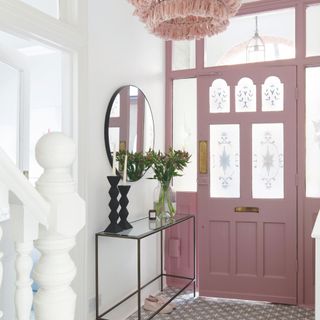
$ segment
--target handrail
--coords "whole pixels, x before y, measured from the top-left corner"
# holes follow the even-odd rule
[[[47,227],[48,227],[48,219],[50,211],[50,205],[32,185],[15,165],[3,150],[0,147],[0,182],[4,184],[9,190],[15,194],[38,222]]]

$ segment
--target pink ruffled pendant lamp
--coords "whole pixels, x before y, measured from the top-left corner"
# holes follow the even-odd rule
[[[136,7],[134,14],[139,17],[141,21],[145,23],[149,31],[157,36],[166,40],[186,40],[199,39],[208,36],[212,36],[225,30],[229,23],[229,18],[235,15],[241,6],[241,0],[127,0]]]

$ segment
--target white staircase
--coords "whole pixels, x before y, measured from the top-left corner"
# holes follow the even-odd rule
[[[15,264],[16,272],[15,310],[16,320],[29,320],[33,303],[36,320],[74,320],[76,296],[70,285],[76,274],[76,268],[68,252],[76,245],[75,237],[85,224],[85,204],[76,191],[76,187],[71,175],[71,167],[76,157],[76,149],[72,140],[61,133],[49,133],[41,138],[36,147],[36,158],[44,172],[37,182],[35,189],[16,167],[0,147],[0,178],[1,192],[5,192],[9,202],[12,229],[16,252],[16,260]],[[34,268],[32,276],[40,288],[34,298],[31,286],[33,282],[30,275],[33,265],[31,254],[34,245],[41,253],[40,260]],[[2,253],[0,253],[0,288],[4,269],[1,262]],[[0,310],[0,319],[7,319]],[[2,230],[0,224],[0,240],[2,237]]]

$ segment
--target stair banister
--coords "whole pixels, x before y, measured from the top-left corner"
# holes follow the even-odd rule
[[[75,313],[76,295],[71,288],[70,285],[76,274],[76,268],[69,254],[70,250],[74,247],[76,234],[81,230],[85,223],[85,204],[76,191],[76,187],[70,173],[70,168],[75,159],[76,153],[75,146],[72,140],[61,133],[49,133],[40,139],[36,147],[36,157],[40,165],[44,168],[44,172],[36,184],[36,190],[28,181],[1,148],[0,151],[0,184],[5,187],[0,190],[4,195],[8,195],[13,236],[16,250],[16,289],[15,296],[16,320],[29,320],[32,303],[34,304],[35,320],[74,320]],[[31,287],[32,282],[30,275],[33,264],[31,254],[34,240],[36,246],[42,254],[33,271],[33,277],[40,287],[34,299]],[[1,261],[2,255],[0,251],[0,286],[1,288],[3,267]],[[5,319],[3,315],[0,310],[0,319]],[[2,230],[0,225],[0,241],[2,237]]]
[[[312,233],[312,238],[314,238],[316,243],[315,248],[315,320],[320,320],[320,210],[319,210],[315,224]]]
[[[30,183],[2,149],[0,147],[0,178],[2,197],[7,197],[10,208],[10,212],[13,237],[15,243],[16,253],[16,260],[15,264],[16,270],[16,283],[15,302],[16,320],[29,320],[33,298],[32,287],[31,289],[32,282],[30,275],[33,263],[31,256],[31,252],[33,248],[33,242],[38,236],[38,232],[39,224],[48,227],[50,210],[50,205]],[[0,262],[0,288],[2,283],[3,267],[1,261]],[[0,312],[0,319],[4,316],[0,310]],[[2,229],[0,233],[2,236]],[[1,260],[2,253],[0,253]]]
[[[40,223],[45,226],[48,226],[48,220],[50,208],[50,205],[30,183],[26,178],[17,168],[11,160],[4,151],[0,147],[0,180],[3,185],[5,185],[9,192],[14,193],[16,197],[20,199],[21,203],[26,207],[35,218]]]

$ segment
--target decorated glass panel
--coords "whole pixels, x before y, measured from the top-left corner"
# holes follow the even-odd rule
[[[284,197],[284,164],[283,123],[263,123],[261,124],[253,124],[252,128],[252,194],[253,198],[267,199],[270,198],[275,199]]]
[[[236,112],[255,112],[256,110],[256,86],[250,78],[244,77],[239,81],[237,86],[236,87]]]
[[[320,198],[320,165],[319,167],[320,159],[320,92],[319,88],[320,78],[320,67],[316,67],[312,68],[307,68],[306,73],[306,197]]]
[[[213,113],[229,113],[230,111],[230,87],[228,86],[226,81],[222,79],[217,79],[215,80],[214,80],[210,88],[209,94],[210,96],[210,112]]]
[[[111,110],[110,116],[111,118],[120,117],[120,94],[118,94],[115,99],[113,105],[112,109]]]
[[[240,127],[237,123],[230,125],[210,125],[210,196],[214,198],[240,198],[240,131]]]
[[[271,76],[267,78],[262,86],[262,111],[283,111],[284,107],[284,86],[280,79],[275,76]]]

